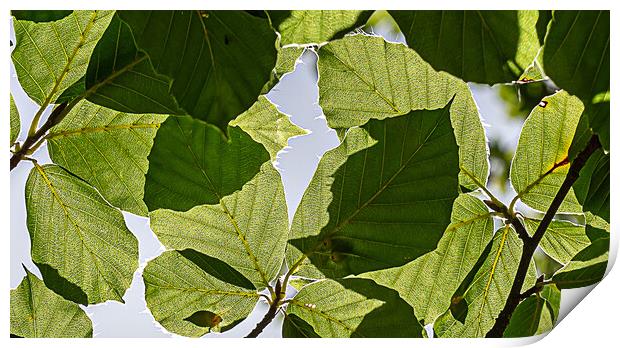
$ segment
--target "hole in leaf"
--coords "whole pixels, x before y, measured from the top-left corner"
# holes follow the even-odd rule
[[[548,102],[543,100],[544,101],[542,101],[537,105],[543,108],[545,108],[547,106]]]
[[[188,321],[198,326],[203,327],[207,327],[212,328],[217,326],[222,320],[220,316],[212,312],[208,311],[199,311],[194,313],[190,316],[183,320]]]

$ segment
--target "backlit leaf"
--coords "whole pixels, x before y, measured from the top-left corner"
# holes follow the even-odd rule
[[[580,251],[589,245],[590,241],[587,235],[585,226],[577,225],[569,221],[553,220],[547,228],[539,245],[544,251],[548,255],[557,261],[563,264],[567,263]],[[529,234],[533,235],[540,223],[540,220],[525,218],[524,224]]]
[[[137,240],[125,225],[121,212],[111,206],[88,184],[58,166],[49,164],[41,166],[36,163],[26,182],[26,200],[27,224],[31,239],[31,255],[34,263],[47,265],[57,271],[59,275],[80,288],[87,296],[87,303],[99,303],[108,300],[123,302],[122,296],[131,283],[133,275],[138,266],[138,245]]]
[[[353,35],[329,43],[319,49],[319,101],[329,126],[336,129],[364,125],[369,119],[382,119],[407,114],[412,110],[441,108],[454,98],[450,111],[451,122],[459,149],[460,165],[462,169],[459,180],[462,186],[475,190],[478,186],[472,177],[482,185],[486,184],[489,168],[486,138],[478,110],[467,84],[446,73],[438,73],[414,51],[401,44],[387,42],[379,37],[364,35]]]
[[[46,287],[40,279],[26,269],[26,275],[17,288],[11,290],[10,301],[10,334],[26,338],[71,338],[92,337],[93,331],[91,320],[78,305],[61,297]]]
[[[609,238],[599,238],[586,248],[581,251],[563,268],[554,275],[552,280],[559,289],[566,289],[583,287],[595,284],[602,280],[606,270],[608,259],[610,240]]]
[[[373,11],[349,10],[294,10],[290,11],[270,11],[270,15],[274,26],[281,35],[281,45],[298,44],[320,44],[330,40],[339,38],[356,28],[364,25]]]
[[[19,112],[11,94],[10,96],[10,145],[12,146],[15,142],[19,136],[21,125]]]

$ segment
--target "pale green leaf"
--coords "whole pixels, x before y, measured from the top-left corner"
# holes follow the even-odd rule
[[[256,142],[247,134],[237,127],[228,128],[228,140],[218,128],[200,120],[185,116],[171,116],[162,124],[155,137],[153,146],[148,158],[149,169],[146,175],[144,200],[150,211],[162,208],[185,211],[202,204],[216,204],[224,197],[238,190],[258,173],[261,165],[269,159],[269,154],[262,145]]]
[[[18,78],[21,85],[30,98],[40,105],[46,105],[54,102],[64,91],[82,78],[85,73],[94,48],[106,29],[115,11],[83,11],[79,10],[58,21],[40,23],[36,23],[28,21],[14,20],[16,43],[12,56]]]
[[[581,225],[576,225],[569,221],[553,220],[547,228],[539,245],[545,253],[557,261],[563,264],[567,263],[580,251],[590,244],[590,240],[586,234],[586,227]],[[529,234],[533,235],[540,223],[540,220],[525,218],[524,224]]]
[[[264,95],[259,97],[257,102],[248,110],[230,122],[229,125],[234,127],[238,126],[249,135],[257,142],[263,145],[270,155],[272,160],[276,159],[277,152],[287,146],[289,138],[307,134],[308,132],[291,123],[289,116],[280,112],[273,103],[271,103]]]
[[[421,57],[437,70],[446,71],[466,81],[491,84],[515,81],[533,61],[540,47],[536,29],[538,11],[527,10],[523,11],[472,11],[411,11],[389,11],[401,29],[409,46],[419,53]]]
[[[20,118],[19,112],[17,107],[11,94],[10,97],[10,145],[12,146],[16,141],[19,136],[20,131],[21,127]]]
[[[181,107],[191,116],[204,120],[225,130],[229,121],[247,109],[255,102],[263,87],[269,80],[276,61],[276,34],[271,28],[267,19],[254,16],[244,11],[119,11],[120,18],[130,26],[138,47],[148,54],[157,72],[168,76],[172,79],[171,92]]]
[[[406,115],[383,120],[372,120],[362,127],[349,130],[342,144],[324,155],[311,182],[304,195],[293,220],[288,252],[289,267],[300,266],[300,275],[338,277],[402,265],[434,249],[449,223],[453,203],[458,194],[458,149],[449,120],[449,104],[442,109],[413,111]]]
[[[373,279],[378,283],[398,291],[401,297],[413,307],[419,320],[425,323],[431,323],[449,308],[452,296],[468,273],[474,266],[493,236],[493,219],[485,204],[477,198],[467,194],[462,194],[455,200],[452,212],[451,223],[447,228],[438,244],[437,249],[401,267],[378,271],[361,275]]]
[[[561,91],[543,99],[532,111],[524,123],[510,170],[510,180],[521,201],[533,208],[540,211],[546,211],[557,193],[565,178],[569,168],[568,152],[583,109],[583,105],[578,98],[570,96],[567,92]],[[582,209],[571,187],[563,202],[557,212],[581,212]]]
[[[220,274],[209,268],[209,264],[198,264],[183,256],[181,252],[175,251],[167,251],[148,263],[143,272],[143,278],[145,285],[145,297],[148,308],[155,319],[168,331],[185,336],[198,337],[212,331],[225,331],[235,325],[249,315],[256,304],[259,296],[256,290],[231,284],[228,278],[220,279]],[[203,323],[199,316],[210,313],[208,323]]]
[[[186,212],[179,212],[168,210],[157,210],[151,214],[151,228],[165,247],[180,250],[190,248],[228,263],[246,277],[258,288],[266,287],[278,274],[283,261],[288,231],[288,220],[283,187],[279,174],[268,161],[262,166],[259,174],[245,185],[242,190],[222,198],[219,204],[197,206]]]
[[[566,289],[583,287],[595,284],[602,280],[606,270],[608,259],[610,241],[609,237],[605,238],[600,238],[592,242],[592,244],[578,253],[567,265],[556,273],[551,279],[557,287],[561,289]]]
[[[493,238],[490,251],[483,260],[481,267],[477,270],[472,280],[460,294],[456,293],[452,300],[452,308],[439,317],[434,325],[434,333],[440,337],[484,337],[493,326],[496,318],[506,303],[519,263],[522,252],[522,242],[511,227],[505,226],[498,230]],[[533,263],[531,263],[523,286],[523,290],[530,288],[536,282],[536,271]]]
[[[133,275],[138,266],[138,245],[137,240],[125,225],[121,212],[109,205],[94,188],[55,164],[41,166],[36,163],[26,182],[26,200],[27,224],[31,239],[31,253],[33,262],[51,267],[62,278],[80,288],[87,297],[83,299],[85,303],[99,303],[108,300],[123,302],[122,296],[131,283]]]
[[[368,279],[348,278],[337,280],[320,280],[304,287],[289,303],[287,309],[287,314],[297,316],[298,325],[309,326],[321,337],[329,337],[334,338],[347,337],[422,337],[423,330],[415,316],[413,309],[403,300],[399,297],[396,291],[383,287]],[[284,331],[285,335],[292,333]]]
[[[356,28],[364,25],[373,11],[351,10],[293,10],[291,11],[270,11],[270,15],[274,26],[281,35],[281,45],[298,44],[320,44],[343,36]]]
[[[59,124],[52,128],[46,137],[50,156],[53,161],[94,186],[108,202],[121,209],[140,215],[147,215],[147,207],[143,201],[145,176],[148,166],[147,157],[153,144],[153,139],[161,123],[165,120],[167,116],[148,114],[127,114],[102,107],[82,100],[71,110]]]
[[[303,53],[305,49],[304,47],[288,46],[290,47],[284,47],[279,49],[275,68],[275,72],[278,78],[281,78],[285,74],[293,71],[297,62]]]
[[[450,111],[451,122],[459,149],[460,165],[462,169],[460,184],[470,189],[475,189],[479,186],[474,181],[478,181],[482,185],[486,184],[489,169],[486,138],[477,107],[467,84],[446,73],[438,73],[414,51],[401,44],[387,42],[379,37],[364,35],[353,35],[329,43],[319,49],[319,101],[330,127],[337,129],[362,125],[371,119],[383,119],[405,114],[412,110],[441,108],[455,96]]]
[[[17,288],[11,290],[10,299],[10,334],[26,338],[73,338],[92,337],[93,331],[91,320],[81,308],[76,304],[63,298],[46,287],[44,282],[26,269],[26,275]]]

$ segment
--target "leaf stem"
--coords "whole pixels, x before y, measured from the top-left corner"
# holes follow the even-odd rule
[[[460,166],[460,170],[473,181],[475,185],[482,189],[491,201],[497,205],[503,205],[499,199],[491,193],[489,189],[484,185],[471,173],[466,169],[464,167]]]
[[[264,329],[268,325],[272,322],[276,315],[282,299],[283,298],[282,283],[278,280],[275,287],[275,296],[272,300],[267,312],[263,318],[256,326],[245,338],[256,338]]]
[[[77,98],[68,104],[66,102],[60,104],[55,107],[46,121],[40,128],[26,138],[20,149],[14,153],[10,159],[10,170],[13,170],[25,156],[32,154],[41,144],[41,141],[46,134],[51,128],[59,123],[67,114],[82,98]],[[38,111],[34,118],[41,117]],[[37,125],[38,121],[33,120],[33,125]],[[44,110],[43,106],[39,111]]]
[[[504,307],[498,316],[493,327],[486,335],[486,337],[502,337],[511,317],[522,298],[521,292],[529,266],[534,253],[558,209],[574,183],[579,177],[579,173],[590,157],[601,145],[597,135],[593,135],[587,145],[576,157],[572,163],[564,180],[560,188],[554,198],[532,237],[524,240],[523,246],[523,250],[513,284]]]

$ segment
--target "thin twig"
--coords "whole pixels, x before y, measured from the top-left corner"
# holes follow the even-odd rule
[[[492,329],[486,335],[486,337],[502,337],[513,313],[521,300],[521,290],[523,286],[531,260],[536,249],[557,211],[574,183],[579,177],[580,170],[584,167],[587,161],[594,152],[601,147],[601,145],[597,135],[593,135],[587,145],[577,156],[571,164],[567,175],[532,237],[524,241],[523,246],[523,250],[513,284],[507,300],[505,306],[499,314]]]
[[[276,315],[281,301],[283,297],[282,285],[279,279],[275,287],[275,297],[272,299],[271,304],[267,312],[263,318],[256,326],[245,338],[256,338],[265,329],[268,324],[272,322]]]
[[[33,134],[28,136],[22,145],[20,149],[13,154],[10,160],[10,170],[13,170],[25,156],[31,154],[33,149],[35,149],[40,145],[40,141],[50,129],[61,121],[64,117],[76,103],[75,101],[68,105],[66,102],[56,106],[44,124],[37,130]]]

